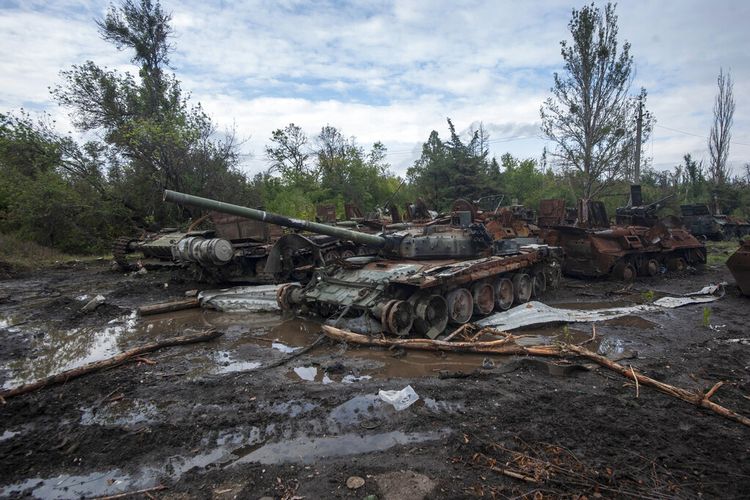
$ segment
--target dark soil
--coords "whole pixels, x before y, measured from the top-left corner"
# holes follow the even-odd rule
[[[612,372],[572,359],[587,369],[549,370],[551,360],[505,359],[482,360],[480,356],[406,353],[326,344],[274,368],[261,367],[289,355],[270,347],[271,338],[302,347],[318,338],[313,323],[285,322],[269,314],[200,316],[195,312],[175,315],[129,335],[118,330],[117,350],[218,322],[225,335],[208,343],[159,351],[142,361],[75,379],[65,384],[9,399],[0,409],[0,496],[71,497],[106,495],[163,485],[169,488],[150,494],[157,498],[368,498],[419,498],[601,496],[746,498],[750,489],[750,428],[645,387],[638,387]],[[48,345],[62,328],[67,342],[89,352],[104,329],[110,328],[140,305],[184,297],[184,291],[201,287],[168,271],[151,271],[144,275],[114,273],[103,263],[37,271],[0,282],[0,378],[15,378],[18,363],[45,374],[43,364],[69,355],[65,349],[50,353]],[[706,307],[692,306],[596,326],[602,352],[637,352],[637,356],[620,362],[659,380],[695,391],[705,391],[719,381],[725,381],[712,400],[750,417],[750,302],[729,285],[726,297]],[[617,282],[567,280],[544,300],[549,303],[643,301],[658,292],[684,293],[717,281],[733,281],[724,267],[636,282],[630,291]],[[421,400],[399,413],[376,397],[378,390],[402,389],[411,384]],[[102,293],[108,301],[88,315],[80,310],[86,299]],[[294,368],[316,369],[313,382],[295,376]],[[365,479],[359,490],[346,487],[351,475]],[[571,325],[570,329],[589,335],[591,325]],[[563,332],[560,326],[543,329],[544,336]],[[343,384],[345,376],[371,376]],[[255,361],[254,369],[233,369]]]

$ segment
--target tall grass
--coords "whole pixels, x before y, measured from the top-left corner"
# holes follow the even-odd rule
[[[0,233],[0,262],[7,264],[16,269],[30,269],[42,267],[53,264],[60,261],[67,261],[76,258],[76,257],[62,253],[57,250],[39,245],[33,242],[22,240],[14,236]]]

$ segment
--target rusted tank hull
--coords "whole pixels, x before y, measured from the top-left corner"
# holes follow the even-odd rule
[[[544,245],[531,245],[512,255],[463,260],[449,259],[422,260],[369,258],[351,259],[342,266],[320,270],[306,288],[288,284],[278,292],[279,305],[284,310],[311,311],[325,318],[340,318],[344,315],[353,322],[347,327],[362,331],[407,335],[412,333],[433,338],[442,333],[448,324],[460,324],[468,321],[474,316],[484,316],[496,310],[504,310],[515,304],[526,302],[533,296],[540,296],[546,289],[558,287],[561,270],[562,250]]]
[[[727,260],[726,265],[731,272],[739,288],[743,295],[750,296],[750,240],[745,240],[738,250]]]
[[[677,271],[706,262],[706,251],[704,245],[683,229],[659,225],[651,228],[633,226],[629,227],[621,227],[615,226],[609,229],[597,230],[567,226],[558,226],[544,231],[543,239],[547,244],[559,246],[564,249],[566,257],[563,264],[563,272],[567,275],[575,277],[598,277],[610,275],[618,279],[629,281],[638,276],[652,276],[664,269]]]

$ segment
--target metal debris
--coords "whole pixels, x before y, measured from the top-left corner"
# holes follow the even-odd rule
[[[675,308],[693,304],[712,302],[724,296],[724,283],[715,285],[710,285],[698,291],[679,297],[663,297],[649,304],[593,310],[564,309],[552,307],[540,302],[534,301],[518,306],[507,311],[491,315],[476,322],[477,326],[484,327],[488,326],[507,331],[527,326],[549,323],[558,323],[593,322],[604,321],[624,316]]]

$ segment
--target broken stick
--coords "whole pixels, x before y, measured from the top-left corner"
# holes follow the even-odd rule
[[[664,393],[698,406],[708,409],[724,417],[750,427],[750,419],[713,402],[709,399],[722,384],[717,384],[705,394],[699,394],[664,383],[641,374],[630,368],[621,365],[584,347],[572,344],[566,344],[559,347],[547,345],[535,346],[520,346],[514,343],[515,337],[507,333],[497,332],[506,335],[504,339],[480,342],[451,342],[427,339],[400,339],[376,338],[343,330],[324,324],[321,329],[325,335],[334,339],[355,344],[385,347],[398,346],[412,349],[455,352],[468,352],[503,355],[532,355],[564,357],[566,353],[574,353],[612,370],[629,379],[634,379],[637,384],[650,386]]]
[[[138,314],[142,316],[158,314],[200,307],[200,302],[198,298],[190,298],[181,300],[142,306],[137,309]]]
[[[163,348],[208,341],[221,336],[223,332],[212,329],[197,334],[173,337],[139,346],[107,359],[86,364],[80,367],[62,372],[0,393],[0,400],[34,391],[52,385],[66,382],[71,379],[106,368],[114,367],[141,355],[150,352]]]

